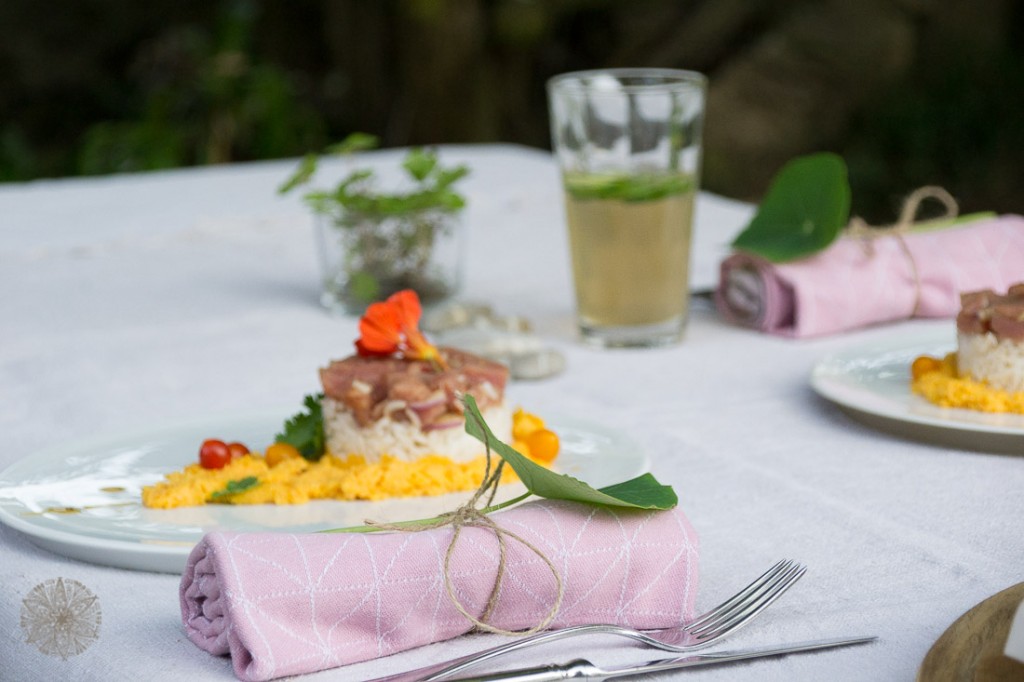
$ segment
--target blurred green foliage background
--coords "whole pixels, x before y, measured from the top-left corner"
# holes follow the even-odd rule
[[[297,156],[358,130],[378,134],[385,146],[498,141],[548,147],[545,79],[563,71],[611,66],[658,66],[700,70],[710,76],[704,186],[727,196],[756,200],[775,171],[792,156],[825,149],[842,154],[850,165],[854,212],[876,222],[893,219],[901,197],[922,184],[942,184],[960,200],[964,210],[1024,211],[1020,177],[1024,155],[1024,3],[1005,0],[420,0],[152,0],[142,3],[119,0],[6,0],[0,7],[0,182]]]

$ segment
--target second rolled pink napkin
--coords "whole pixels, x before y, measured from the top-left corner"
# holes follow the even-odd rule
[[[912,317],[954,317],[959,309],[960,292],[988,288],[1001,291],[1024,278],[1024,217],[1007,215],[952,228],[903,234],[901,238],[889,235],[867,241],[844,236],[815,256],[778,265],[749,254],[736,253],[722,262],[716,304],[722,315],[731,321],[773,334],[801,338],[832,334],[873,324]]]
[[[464,634],[472,625],[452,604],[444,586],[443,563],[453,532],[450,527],[414,533],[342,534],[210,533],[194,548],[182,579],[180,593],[183,622],[189,639],[211,654],[230,655],[236,675],[242,680],[261,680],[316,671],[383,656]],[[697,585],[697,537],[681,510],[656,512],[634,511],[545,500],[531,503],[492,516],[500,526],[520,536],[543,552],[557,569],[565,587],[562,602],[551,628],[604,621],[641,628],[660,628],[682,623],[692,614]],[[550,568],[534,553],[513,540],[508,545],[504,583],[489,624],[508,630],[528,629],[542,620],[558,595]],[[464,527],[452,559],[450,573],[456,594],[470,613],[482,613],[496,577],[498,544],[492,531]]]

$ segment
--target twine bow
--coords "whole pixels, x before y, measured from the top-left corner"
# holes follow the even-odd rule
[[[379,529],[406,532],[417,532],[450,526],[455,530],[445,556],[444,567],[445,586],[450,600],[457,610],[479,630],[504,635],[529,635],[543,630],[553,621],[559,610],[564,596],[564,585],[554,563],[537,547],[519,535],[500,526],[482,510],[491,505],[500,483],[505,463],[502,459],[492,471],[492,456],[489,431],[485,428],[480,428],[485,435],[486,465],[482,483],[466,503],[451,512],[441,514],[436,521],[413,527],[398,524],[380,523],[368,519],[365,523]],[[493,626],[486,622],[498,604],[500,590],[506,571],[507,539],[517,541],[538,556],[552,573],[557,587],[557,596],[551,607],[539,623],[525,631],[514,631]],[[495,581],[482,614],[478,617],[470,613],[456,594],[451,578],[450,563],[462,529],[468,527],[484,528],[493,532],[498,540],[499,554]],[[485,496],[487,500],[482,509],[478,504]],[[476,415],[467,414],[467,418],[477,419]]]
[[[845,235],[860,240],[867,255],[874,255],[874,240],[893,235],[909,263],[915,287],[915,301],[910,317],[914,317],[919,310],[921,299],[921,281],[916,261],[904,238],[905,234],[915,228],[956,218],[959,212],[958,204],[948,191],[939,186],[924,186],[915,190],[904,199],[897,222],[889,225],[871,225],[859,217],[853,217],[845,229]],[[919,222],[916,218],[921,206],[927,199],[934,199],[943,204],[945,211],[943,215]]]

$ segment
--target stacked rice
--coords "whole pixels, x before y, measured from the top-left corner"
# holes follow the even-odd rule
[[[453,348],[440,348],[440,353],[448,367],[439,369],[427,361],[355,356],[332,362],[320,372],[324,393],[322,405],[327,450],[338,457],[356,453],[372,463],[385,454],[410,462],[426,455],[441,455],[457,462],[466,462],[484,455],[484,444],[464,432],[465,421],[460,396],[468,394],[474,397],[488,426],[499,439],[510,443],[512,432],[512,410],[505,404],[504,393],[509,371],[504,365]]]
[[[988,383],[991,387],[1010,392],[1024,391],[1024,282],[1010,287],[1006,295],[999,295],[990,289],[966,293],[961,295],[961,310],[957,318],[958,340],[957,367],[959,375]]]

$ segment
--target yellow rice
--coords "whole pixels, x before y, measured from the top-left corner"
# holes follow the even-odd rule
[[[959,377],[957,370],[956,353],[951,353],[945,357],[936,369],[912,380],[911,387],[913,391],[933,403],[942,407],[962,408],[987,412],[1024,414],[1024,392],[1008,392],[994,388],[983,382],[968,377]]]
[[[356,500],[378,500],[397,497],[424,496],[477,489],[482,481],[486,463],[485,456],[466,463],[456,463],[442,456],[430,455],[408,462],[386,455],[377,463],[367,463],[363,457],[356,455],[341,458],[328,454],[315,463],[297,457],[271,467],[256,453],[236,459],[222,469],[205,469],[197,463],[167,475],[166,480],[143,489],[142,498],[144,506],[165,509],[206,504],[214,492],[224,490],[228,483],[254,476],[260,480],[255,487],[221,500],[235,504],[303,504],[315,499]],[[508,470],[504,472],[503,481],[514,480],[514,473]]]

